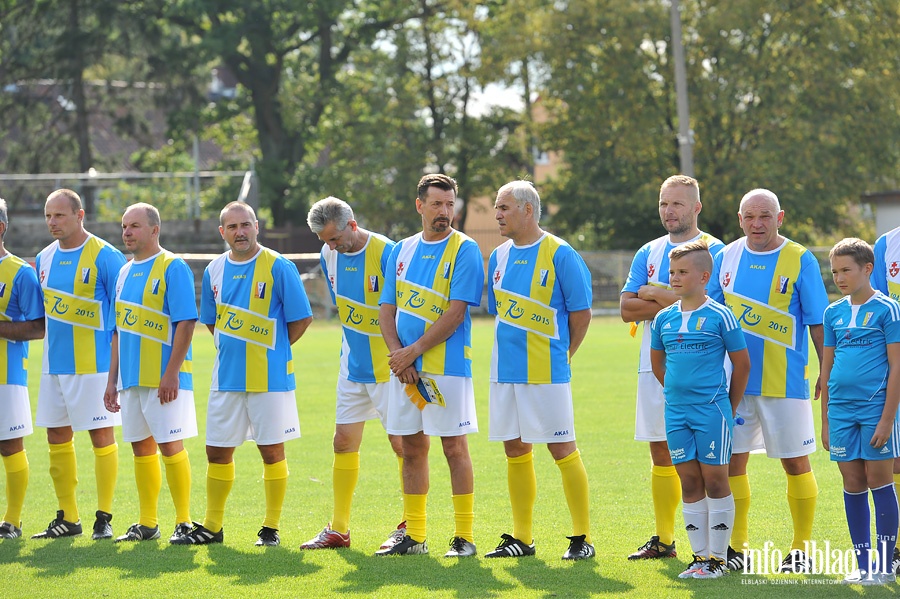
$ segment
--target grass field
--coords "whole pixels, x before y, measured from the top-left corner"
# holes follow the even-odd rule
[[[852,596],[863,591],[834,585],[838,576],[762,576],[733,574],[716,581],[677,580],[691,554],[679,513],[676,536],[679,550],[678,559],[636,563],[624,559],[652,533],[653,520],[649,489],[650,462],[646,444],[633,442],[634,399],[639,342],[617,318],[597,318],[573,364],[577,438],[591,482],[593,535],[597,559],[574,563],[561,562],[571,528],[557,469],[545,448],[536,448],[538,496],[535,512],[536,557],[517,560],[442,559],[454,527],[447,469],[438,444],[433,444],[429,504],[429,555],[379,559],[371,555],[399,519],[401,504],[396,463],[379,424],[369,423],[362,449],[362,465],[351,522],[353,544],[350,550],[301,552],[297,546],[315,534],[331,518],[331,441],[340,334],[337,324],[315,323],[295,346],[302,438],[286,445],[291,475],[282,523],[282,547],[262,549],[253,546],[263,515],[262,464],[251,442],[236,451],[237,480],[226,509],[225,544],[203,547],[170,546],[166,541],[175,519],[165,482],[160,499],[160,522],[164,540],[130,544],[91,541],[89,536],[51,541],[27,540],[55,516],[56,502],[48,470],[46,437],[43,428],[25,440],[32,472],[23,518],[26,539],[0,542],[0,597],[296,597],[519,597],[763,597],[804,594],[817,597]],[[512,532],[502,446],[487,441],[488,373],[492,336],[492,322],[478,319],[474,327],[474,375],[481,433],[469,437],[476,478],[476,543],[481,554],[496,546],[502,532]],[[789,546],[791,531],[783,474],[777,461],[754,455],[750,464],[752,486],[751,543],[760,547],[768,540],[784,552]],[[205,508],[205,404],[213,355],[212,337],[199,327],[194,340],[194,370],[200,437],[186,441],[193,468],[193,518],[202,521]],[[818,542],[843,550],[849,547],[838,471],[821,449],[812,458],[821,491],[814,534]],[[130,447],[120,441],[119,481],[114,506],[114,531],[119,534],[138,517]],[[92,454],[86,433],[76,435],[79,472],[78,502],[87,533],[90,529],[96,502]],[[30,373],[32,404],[36,403],[41,344],[33,342]],[[866,589],[866,595],[892,595],[895,588]]]

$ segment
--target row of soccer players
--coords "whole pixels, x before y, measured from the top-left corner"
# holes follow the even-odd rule
[[[815,395],[832,399],[823,403],[823,440],[844,476],[845,502],[854,545],[864,556],[869,545],[867,490],[871,489],[878,512],[895,514],[877,526],[879,541],[887,541],[888,552],[876,582],[888,582],[900,562],[894,543],[897,532],[897,500],[890,466],[900,454],[896,437],[875,426],[884,418],[889,430],[895,421],[898,392],[888,381],[889,364],[898,342],[893,323],[898,315],[895,298],[900,296],[900,228],[880,237],[873,248],[859,240],[844,240],[831,251],[834,279],[846,297],[830,307],[817,260],[807,249],[778,233],[785,214],[775,193],[754,188],[742,197],[737,217],[745,236],[726,246],[697,227],[701,207],[698,181],[690,177],[673,175],[661,185],[658,214],[667,233],[638,250],[621,295],[621,316],[627,322],[646,321],[639,371],[635,440],[648,441],[653,464],[651,481],[657,532],[628,559],[675,557],[675,512],[680,502],[696,560],[683,574],[696,578],[713,577],[748,567],[750,491],[747,466],[750,451],[761,450],[780,460],[787,476],[787,496],[795,534],[780,570],[784,572],[809,572],[812,566],[808,553],[818,491],[808,456],[817,449],[808,378],[808,338],[812,341],[823,368],[815,384]],[[716,416],[719,426],[702,431],[681,413],[684,404],[707,403],[712,399],[665,389],[656,369],[684,351],[697,359],[708,348],[693,338],[716,323],[742,333],[749,360],[745,390],[732,397],[732,406]],[[681,276],[669,260],[702,242],[708,249],[709,267],[697,270],[705,288],[698,305],[720,308],[709,314],[686,310],[675,302],[686,293],[681,279],[674,290],[669,277]],[[861,556],[859,572],[849,575],[848,582],[864,581],[873,568]],[[704,488],[704,479],[723,467],[723,480]],[[848,391],[846,372],[854,372],[855,386]],[[716,397],[727,402],[728,393],[721,389]],[[849,402],[838,417],[830,412]],[[728,349],[738,351],[743,340]],[[841,368],[832,369],[842,355]],[[679,321],[662,322],[677,315]],[[847,422],[847,409],[855,415]]]
[[[183,260],[159,246],[160,215],[149,203],[130,206],[122,216],[122,239],[133,260],[84,229],[82,202],[75,192],[62,188],[49,195],[44,212],[53,242],[37,256],[34,268],[0,248],[0,307],[5,315],[0,330],[8,356],[7,379],[0,389],[6,410],[0,413],[0,447],[6,471],[8,504],[0,529],[0,538],[18,538],[29,469],[22,438],[32,432],[25,368],[28,340],[47,336],[35,424],[47,428],[51,476],[59,504],[55,519],[33,538],[59,538],[83,533],[76,500],[75,431],[88,430],[95,451],[98,504],[92,538],[112,538],[112,502],[119,460],[112,427],[122,424],[122,440],[132,443],[140,516],[116,541],[142,541],[160,537],[157,509],[163,463],[176,514],[172,544],[223,543],[226,501],[234,481],[233,450],[247,440],[255,440],[264,464],[265,514],[256,545],[276,546],[288,475],[283,443],[300,436],[291,345],[302,336],[313,316],[294,263],[257,243],[258,223],[252,207],[234,202],[221,209],[219,230],[230,250],[213,260],[204,272],[199,315],[195,305],[193,275]],[[359,449],[365,420],[380,418],[398,459],[404,501],[399,523],[376,553],[380,555],[425,554],[429,437],[439,437],[449,467],[455,525],[446,557],[475,556],[473,474],[466,436],[478,430],[472,381],[470,307],[480,305],[485,276],[483,259],[476,242],[451,227],[458,187],[453,179],[439,174],[422,177],[414,201],[422,220],[422,232],[397,243],[360,227],[349,204],[330,196],[311,207],[307,223],[323,242],[321,261],[342,326],[343,340],[337,390],[333,477],[334,519],[302,549],[350,547],[350,505],[360,469]],[[591,277],[583,260],[565,241],[540,229],[541,200],[530,182],[516,180],[499,188],[494,205],[500,233],[509,239],[489,259],[488,309],[496,318],[490,393],[490,439],[504,442],[514,527],[486,557],[533,556],[532,513],[537,491],[532,444],[545,443],[560,470],[573,526],[563,560],[593,557],[588,508],[588,479],[575,439],[569,365],[591,321]],[[191,339],[197,319],[214,334],[216,351],[206,415],[207,503],[204,521],[193,522],[190,513],[190,466],[183,440],[198,434],[193,395]],[[8,226],[5,202],[0,213],[0,239]]]

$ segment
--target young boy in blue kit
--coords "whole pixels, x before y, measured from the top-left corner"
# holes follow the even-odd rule
[[[654,374],[664,387],[666,435],[671,457],[682,484],[683,515],[686,529],[693,553],[693,560],[678,578],[717,578],[727,573],[725,559],[734,519],[734,500],[729,487],[728,474],[735,411],[743,395],[750,373],[750,361],[742,329],[729,309],[706,296],[705,290],[713,266],[707,244],[702,240],[681,245],[670,252],[670,286],[680,299],[657,314],[651,326],[651,361]],[[733,365],[730,385],[724,366],[726,351]]]
[[[891,565],[898,527],[898,505],[892,470],[893,458],[900,456],[900,437],[896,415],[900,396],[900,304],[871,287],[870,281],[874,260],[873,248],[860,239],[848,238],[837,243],[830,252],[833,280],[844,296],[827,307],[824,316],[824,347],[821,377],[828,384],[822,388],[822,438],[824,447],[829,448],[831,460],[837,462],[843,481],[845,511],[852,543],[857,554],[858,568],[842,581],[846,584],[878,585],[896,580]],[[873,562],[870,532],[869,489],[872,494],[876,512],[877,561]]]

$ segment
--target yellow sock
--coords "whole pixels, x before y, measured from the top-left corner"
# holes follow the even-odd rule
[[[114,493],[117,481],[118,465],[118,447],[116,442],[108,446],[100,448],[94,448],[95,460],[95,472],[98,502],[98,510],[109,513],[111,513]]]
[[[474,535],[473,531],[474,525],[474,493],[468,494],[452,495],[452,501],[454,506],[455,528],[454,537],[460,537],[474,543]]]
[[[60,444],[49,444],[49,453],[50,473],[58,500],[59,509],[64,512],[64,520],[75,523],[79,520],[75,491],[77,484],[77,467],[74,440]]]
[[[731,545],[736,551],[740,552],[744,548],[749,548],[749,512],[750,508],[751,492],[748,474],[729,477],[729,483],[735,503],[735,518],[731,536]]]
[[[263,475],[266,501],[265,520],[264,518],[263,526],[278,530],[287,488],[287,481],[289,474],[288,468],[286,460],[281,461],[273,464],[264,464],[264,471]]]
[[[574,536],[585,535],[585,541],[591,544],[589,506],[589,487],[587,474],[580,455],[580,451],[576,449],[572,454],[554,463],[559,467],[562,477],[562,483],[572,520]]]
[[[156,454],[149,456],[134,456],[134,474],[138,492],[140,513],[139,524],[151,528],[158,526],[158,500],[161,487],[161,470],[158,456]]]
[[[403,474],[403,456],[397,456],[399,468],[400,488],[402,494],[404,489]],[[402,515],[401,522],[406,522],[407,518],[405,503],[403,501],[403,511]]]
[[[29,479],[29,466],[25,450],[2,458],[6,474],[6,494],[7,504],[6,513],[3,520],[17,526],[21,526],[21,513]]]
[[[513,536],[526,544],[530,544],[533,540],[533,510],[536,499],[537,485],[533,459],[533,451],[521,456],[515,457],[507,457],[508,482],[509,494],[513,519]]]
[[[656,523],[656,533],[659,537],[660,543],[671,545],[674,541],[675,519],[677,508],[681,501],[681,483],[674,466],[661,466],[653,465],[651,473],[651,491],[654,508],[654,512]]]
[[[207,471],[207,509],[203,526],[215,534],[223,528],[225,505],[235,479],[235,467],[233,461],[226,464],[209,463]]]
[[[175,509],[175,523],[191,523],[190,506],[190,498],[192,482],[191,468],[187,451],[183,450],[171,456],[162,456],[166,471],[166,478]]]
[[[349,525],[353,495],[358,481],[360,462],[359,452],[351,452],[347,453],[338,453],[334,454],[333,476],[334,509],[331,527],[335,531],[345,534],[349,532]]]
[[[803,474],[787,476],[787,497],[793,522],[794,534],[790,550],[799,549],[805,549],[804,541],[810,541],[812,537],[812,529],[818,492],[817,482],[812,471]]]
[[[426,516],[427,494],[404,494],[405,511],[407,519],[407,530],[406,534],[419,543],[426,540]]]

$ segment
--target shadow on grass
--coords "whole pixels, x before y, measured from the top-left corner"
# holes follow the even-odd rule
[[[599,566],[595,559],[572,562],[563,562],[563,567],[551,567],[545,562],[532,557],[526,558],[501,558],[503,564],[512,563],[512,567],[504,569],[507,573],[517,579],[525,589],[543,592],[546,597],[586,597],[604,593],[620,594],[632,590],[632,585],[621,581],[605,578],[598,572]]]
[[[212,563],[205,567],[209,575],[227,578],[230,583],[240,585],[253,585],[265,583],[276,577],[300,577],[316,573],[321,567],[298,560],[297,553],[276,547],[255,549],[246,551],[238,550],[227,545],[208,545],[208,558]]]
[[[0,564],[12,563],[23,559],[20,556],[25,539],[20,538],[18,539],[6,539],[0,540]]]

